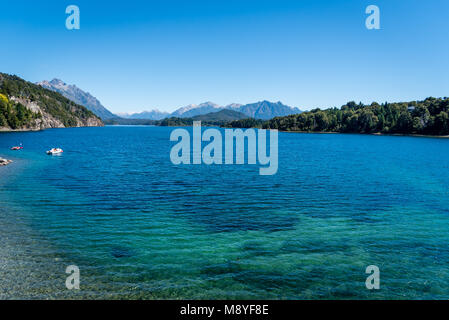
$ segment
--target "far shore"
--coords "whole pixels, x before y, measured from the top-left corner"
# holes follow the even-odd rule
[[[449,138],[449,135],[433,135],[413,134],[390,133],[379,133],[381,132],[373,133],[357,133],[347,132],[349,133],[343,132],[330,132],[316,131],[318,132],[310,131],[290,131],[280,130],[281,132],[290,133],[297,133],[318,134],[349,134],[366,135],[387,136],[398,136],[413,137],[417,137],[438,138]]]
[[[2,127],[0,127],[0,133],[19,132],[37,132],[44,131],[50,129],[59,129],[78,128],[85,128],[90,127],[88,128],[95,127],[104,127],[102,126],[72,126],[68,127],[54,127],[34,128],[28,128],[14,129]]]
[[[379,132],[373,133],[342,132],[322,131],[311,131],[279,130],[280,132],[291,133],[321,134],[356,134],[365,135],[388,136],[397,136],[416,137],[439,138],[449,138],[449,135],[433,135],[413,134],[391,133],[383,133]],[[55,128],[33,129],[12,129],[0,127],[0,133],[17,132],[34,132],[43,131],[47,129],[57,129],[76,128],[80,127],[69,127]],[[105,126],[138,126],[159,127],[156,125],[148,125],[114,124],[113,123]],[[158,126],[161,127],[191,127],[191,125],[175,125],[173,126]],[[225,129],[250,129],[248,128],[221,127]],[[207,125],[207,124],[202,127],[218,127],[220,126],[214,125]],[[85,127],[92,127],[90,126],[82,126]],[[255,129],[262,129],[260,128],[252,128]]]
[[[36,132],[44,130],[45,129],[12,129],[1,127],[0,129],[0,133],[6,132],[4,133],[11,132]]]
[[[291,133],[295,133],[318,134],[352,134],[365,135],[388,136],[396,136],[417,137],[440,138],[449,138],[449,135],[434,135],[412,134],[388,133],[383,133],[379,132],[373,133],[364,133],[350,132],[316,131],[295,131],[291,130],[289,131],[283,130],[279,130],[280,132]],[[129,125],[123,124],[119,125],[111,124],[109,126],[140,126],[163,127],[190,127],[193,125],[170,125],[166,126],[148,125]],[[217,127],[225,129],[250,129],[252,128],[225,127],[214,125],[202,124],[202,127]],[[262,129],[254,127],[251,129]]]

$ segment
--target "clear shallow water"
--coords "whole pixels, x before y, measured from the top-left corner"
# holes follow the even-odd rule
[[[204,299],[208,298],[306,299],[449,298],[449,139],[350,135],[279,133],[279,170],[276,176],[259,176],[259,166],[173,166],[169,160],[171,127],[105,127],[49,130],[41,132],[0,134],[0,155],[15,160],[14,164],[0,169],[0,298],[22,297],[29,298],[181,298]],[[81,273],[81,292],[69,292],[65,287],[65,267],[71,264],[79,266]],[[379,266],[381,273],[381,290],[371,292],[365,288],[365,267],[373,264]],[[49,157],[43,152],[54,146],[61,146],[65,152],[61,157]],[[24,143],[25,150],[18,152],[9,151],[9,146]]]

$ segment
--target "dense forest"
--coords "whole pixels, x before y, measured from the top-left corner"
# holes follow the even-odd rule
[[[34,113],[26,108],[26,107],[19,103],[13,103],[9,101],[8,97],[4,94],[0,94],[0,127],[9,127],[13,129],[19,128],[25,126],[29,123],[34,119],[40,118],[42,115],[39,113]]]
[[[422,101],[417,101],[406,103],[387,103],[379,104],[374,102],[370,105],[365,105],[361,103],[350,102],[339,108],[333,108],[324,110],[316,109],[298,114],[282,117],[278,117],[265,121],[250,119],[236,120],[227,124],[228,127],[238,127],[245,128],[254,127],[268,129],[276,129],[284,131],[323,132],[358,133],[375,133],[441,135],[449,135],[449,98],[434,98],[430,97]]]
[[[66,127],[77,126],[77,119],[85,120],[91,118],[98,119],[93,113],[82,106],[76,104],[58,93],[45,89],[40,86],[24,80],[16,76],[0,73],[0,127],[9,127],[13,129],[24,127],[31,123],[33,119],[42,118],[42,113],[34,113],[21,104],[10,99],[11,97],[22,98],[37,104],[43,112],[48,114],[61,121]]]

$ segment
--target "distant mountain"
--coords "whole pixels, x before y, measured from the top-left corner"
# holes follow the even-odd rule
[[[167,118],[191,118],[200,115],[204,115],[210,113],[219,111],[225,109],[218,105],[211,102],[207,102],[199,105],[192,104],[178,109],[172,113],[164,112],[157,110],[145,111],[138,113],[126,114],[128,113],[122,113],[116,114],[120,117],[126,119],[138,119],[155,120],[159,120]]]
[[[240,110],[238,109],[242,106],[241,104],[233,103],[231,104],[230,104],[224,107],[225,109]]]
[[[199,115],[203,115],[208,113],[220,111],[224,108],[212,102],[206,102],[199,105],[194,105],[194,104],[183,107],[177,110],[170,115],[171,117],[175,117],[186,118],[193,117]]]
[[[243,105],[235,103],[224,106],[219,105],[209,101],[198,105],[192,104],[178,109],[172,113],[162,112],[158,110],[145,111],[140,113],[115,115],[108,110],[101,104],[99,100],[92,96],[91,94],[80,89],[74,85],[69,85],[58,79],[39,82],[38,85],[50,90],[57,92],[76,103],[84,106],[102,119],[106,120],[115,119],[120,117],[126,119],[153,120],[161,120],[167,118],[190,118],[211,113],[215,113],[222,110],[232,110],[243,114],[248,118],[267,120],[278,117],[301,113],[301,111],[297,108],[290,107],[279,102],[274,103],[266,100],[255,103]]]
[[[224,109],[217,112],[214,112],[203,115],[198,115],[191,118],[195,121],[216,122],[225,121],[230,121],[239,120],[247,118],[248,117],[244,114],[230,109]]]
[[[65,97],[78,104],[84,106],[95,114],[99,117],[103,119],[112,119],[117,117],[103,106],[98,99],[92,96],[91,94],[80,89],[74,85],[69,85],[59,79],[54,79],[50,81],[44,81],[37,83],[39,85],[43,87],[52,91],[57,92],[61,94]]]
[[[84,106],[79,105],[56,92],[48,90],[40,86],[22,79],[16,76],[0,73],[0,131],[23,130],[40,130],[48,128],[80,127],[83,126],[102,126],[103,124],[101,120]]]
[[[123,118],[128,119],[135,119],[156,120],[160,120],[170,116],[170,113],[166,112],[162,112],[158,110],[154,110],[150,111],[145,111],[140,113],[128,114],[117,114]]]
[[[224,107],[211,102],[207,102],[199,105],[190,105],[186,107],[178,109],[178,110],[171,114],[172,117],[189,118],[214,112],[221,110],[231,110],[239,112],[243,114],[248,118],[252,118],[266,120],[280,116],[287,116],[293,114],[297,114],[302,112],[297,108],[293,108],[283,104],[280,102],[274,103],[267,101],[263,101],[245,105],[235,104],[231,104]]]
[[[293,114],[297,114],[302,112],[297,108],[293,108],[283,104],[280,102],[274,103],[267,101],[262,101],[256,103],[244,105],[234,103],[226,106],[221,106],[212,102],[206,102],[198,105],[192,104],[178,109],[171,114],[162,112],[156,110],[133,114],[119,114],[121,117],[129,119],[137,119],[160,120],[166,118],[192,118],[200,115],[204,115],[224,110],[229,110],[236,111],[245,115],[246,118],[252,118],[265,120],[280,116],[287,116]]]
[[[275,117],[282,116],[287,116],[293,114],[298,114],[302,112],[297,108],[293,108],[285,105],[280,102],[274,103],[265,100],[260,102],[244,105],[237,108],[233,110],[235,110],[245,114],[246,115],[251,118],[266,120],[271,119]]]

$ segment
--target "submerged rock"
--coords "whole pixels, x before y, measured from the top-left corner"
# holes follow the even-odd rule
[[[13,162],[12,160],[8,160],[6,159],[0,158],[0,166],[4,166],[9,164]]]

